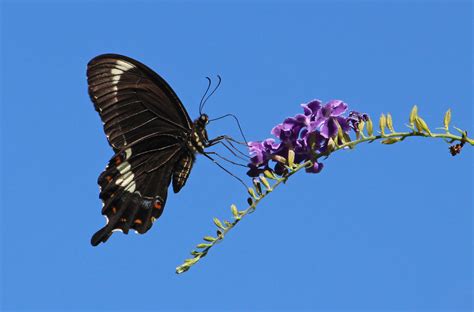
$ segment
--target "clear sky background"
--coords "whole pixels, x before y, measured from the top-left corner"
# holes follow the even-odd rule
[[[324,1],[300,2],[288,1],[178,2],[87,1],[74,3],[3,1],[1,9],[1,134],[1,213],[1,308],[6,311],[73,310],[167,311],[180,310],[221,311],[313,310],[318,311],[470,311],[472,307],[473,154],[470,146],[454,159],[448,152],[448,145],[440,140],[410,139],[398,145],[365,144],[352,151],[340,151],[325,162],[325,168],[319,175],[299,174],[270,196],[202,261],[183,276],[173,272],[203,236],[216,232],[211,217],[230,218],[229,205],[235,203],[243,209],[246,196],[237,182],[203,157],[199,157],[185,188],[177,195],[170,193],[164,215],[145,236],[114,234],[106,244],[92,248],[89,237],[104,224],[96,179],[112,155],[99,118],[88,97],[85,71],[87,62],[96,55],[109,52],[128,55],[143,62],[164,76],[179,96],[194,119],[198,114],[198,104],[206,86],[205,76],[220,74],[224,83],[204,109],[212,118],[231,112],[238,115],[249,140],[268,138],[271,128],[286,117],[301,112],[300,104],[315,98],[324,100],[343,99],[355,110],[367,112],[376,120],[381,112],[392,112],[396,129],[404,129],[410,109],[415,104],[431,127],[441,126],[444,112],[452,107],[454,124],[473,133],[472,104],[472,3],[467,1]],[[225,133],[237,136],[236,126],[229,120],[213,123],[209,129],[210,137]]]

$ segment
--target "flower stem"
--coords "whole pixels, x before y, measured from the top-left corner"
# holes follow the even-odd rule
[[[290,170],[283,176],[279,177],[275,177],[273,185],[264,192],[253,197],[254,199],[250,205],[244,210],[239,212],[232,222],[220,226],[218,232],[218,237],[213,240],[205,244],[199,244],[198,249],[191,252],[193,258],[188,259],[176,268],[176,273],[179,274],[186,272],[188,270],[202,258],[206,256],[210,249],[223,240],[226,234],[232,229],[246,216],[255,211],[258,204],[283,183],[287,181],[292,175],[298,172],[302,169],[311,166],[313,163],[310,159],[300,164],[296,164],[292,167],[286,167]],[[394,132],[383,134],[362,137],[356,140],[337,145],[334,150],[327,154],[318,154],[315,159],[326,156],[336,151],[349,147],[353,148],[361,143],[368,142],[372,142],[377,140],[395,138],[400,140],[394,142],[399,142],[409,137],[425,137],[455,141],[466,142],[474,146],[474,140],[469,138],[454,135],[447,131],[444,133],[429,133],[413,130],[413,132]]]

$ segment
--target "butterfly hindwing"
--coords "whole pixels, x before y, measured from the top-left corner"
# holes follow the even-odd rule
[[[119,230],[125,233],[132,229],[142,234],[149,230],[153,222],[161,216],[166,202],[168,188],[171,182],[172,172],[177,160],[177,155],[180,151],[180,144],[163,146],[159,152],[155,151],[151,156],[136,148],[133,152],[131,147],[125,151],[124,155],[119,154],[113,157],[104,171],[99,177],[98,182],[101,188],[100,196],[104,205],[101,213],[107,217],[107,224],[93,236],[91,243],[95,245],[107,239],[113,231]]]

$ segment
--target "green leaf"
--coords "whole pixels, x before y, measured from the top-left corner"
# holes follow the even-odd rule
[[[451,111],[449,108],[445,114],[444,119],[444,127],[447,131],[449,129],[449,125],[451,121]]]
[[[224,231],[225,228],[222,224],[220,220],[217,218],[213,218],[213,221],[215,225],[221,229],[223,229]]]
[[[380,142],[383,144],[392,144],[396,143],[400,141],[400,138],[398,138],[392,137],[394,138],[389,138],[382,141]]]
[[[213,242],[217,239],[211,236],[205,236],[203,239],[206,241],[211,242]]]
[[[390,113],[387,113],[386,120],[387,118],[386,122],[387,120],[387,126],[388,128],[392,133],[395,132],[393,125],[392,117]]]
[[[415,124],[415,119],[418,115],[418,109],[416,105],[414,105],[411,111],[409,118],[409,122],[411,127],[413,128]]]
[[[387,123],[386,118],[384,114],[381,114],[379,121],[379,125],[380,129],[382,135],[385,135],[385,129],[387,125]]]
[[[367,121],[367,130],[369,137],[372,136],[373,136],[373,123],[371,119],[370,120],[370,116]]]

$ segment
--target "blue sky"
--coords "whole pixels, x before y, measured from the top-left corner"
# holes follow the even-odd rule
[[[206,87],[205,76],[222,75],[223,84],[204,109],[212,118],[231,112],[238,115],[249,140],[268,138],[270,129],[286,117],[301,112],[299,105],[312,99],[343,99],[355,110],[366,112],[375,118],[382,112],[392,112],[397,130],[403,128],[412,105],[418,104],[421,116],[433,127],[441,125],[443,113],[451,107],[455,124],[472,132],[472,3],[465,1],[399,1],[225,2],[78,2],[72,3],[3,1],[1,11],[1,151],[1,235],[2,241],[1,306],[4,311],[72,310],[169,311],[179,310],[228,311],[312,310],[317,311],[471,311],[472,307],[472,207],[472,148],[452,159],[443,141],[412,139],[391,147],[372,143],[332,155],[319,175],[299,174],[272,195],[201,262],[183,276],[173,272],[202,236],[214,233],[211,217],[229,218],[231,202],[242,208],[246,198],[238,183],[204,158],[199,156],[187,185],[177,196],[170,193],[164,215],[145,236],[115,234],[107,243],[94,248],[89,245],[90,236],[104,224],[96,179],[112,155],[98,117],[88,97],[85,73],[86,63],[96,55],[108,52],[124,54],[142,61],[167,79],[194,118],[198,115],[198,102]],[[225,133],[237,136],[237,129],[229,120],[214,123],[209,129],[210,137]]]

